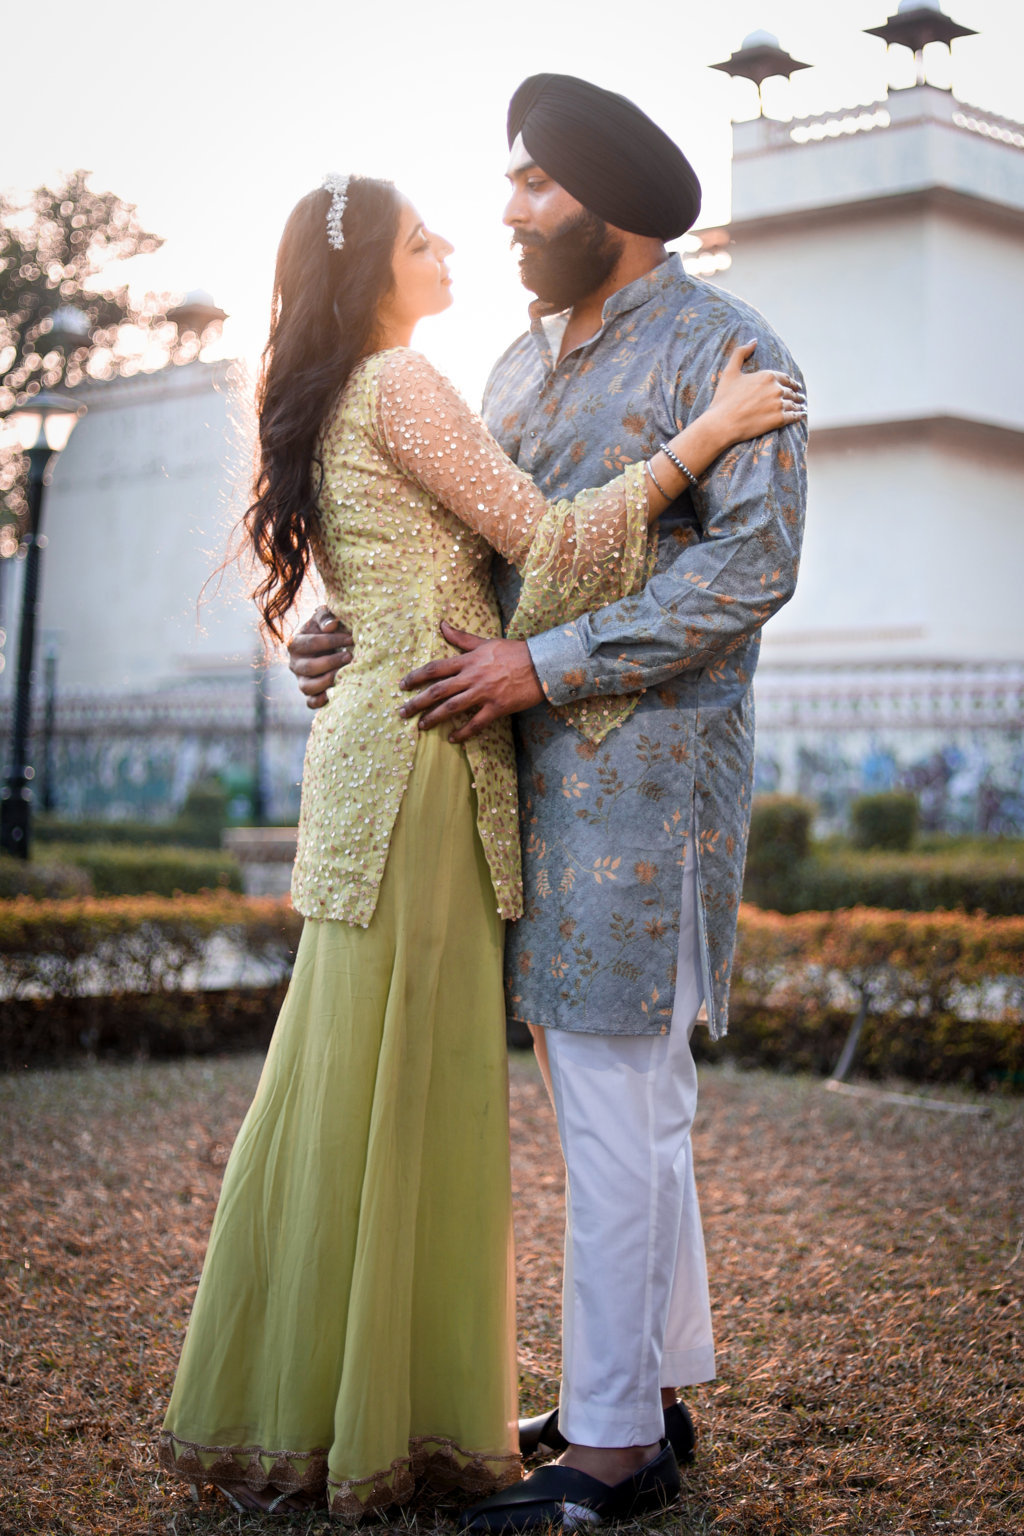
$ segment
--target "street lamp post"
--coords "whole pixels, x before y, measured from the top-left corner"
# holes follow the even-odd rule
[[[45,489],[50,480],[52,459],[63,450],[84,407],[54,392],[42,391],[10,412],[3,423],[8,440],[27,454],[29,465],[27,486],[28,524],[14,704],[8,772],[0,797],[0,849],[26,861],[30,853],[32,767],[28,761],[28,751],[41,548],[41,524]]]
[[[54,740],[56,720],[57,685],[57,649],[54,641],[44,642],[44,692],[41,789],[40,804],[44,812],[52,812],[56,805],[56,774],[54,758]]]

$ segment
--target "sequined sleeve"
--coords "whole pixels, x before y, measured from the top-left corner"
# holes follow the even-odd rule
[[[606,602],[623,595],[621,565],[624,547],[646,550],[647,496],[642,464],[629,465],[624,474],[599,489],[584,490],[573,499],[547,502],[530,479],[505,455],[479,417],[473,413],[451,383],[418,352],[396,348],[385,356],[378,374],[377,425],[385,451],[408,476],[487,540],[506,560],[520,568],[537,592],[574,596],[573,613],[544,605],[546,621],[579,616],[600,600]]]

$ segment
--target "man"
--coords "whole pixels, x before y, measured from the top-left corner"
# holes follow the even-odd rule
[[[559,1461],[467,1512],[470,1530],[518,1530],[635,1515],[672,1496],[679,1486],[676,1462],[692,1450],[692,1430],[674,1389],[714,1377],[714,1359],[704,1249],[689,1145],[697,1090],[689,1036],[703,1002],[714,1037],[726,1030],[729,977],[748,828],[753,764],[752,681],[763,623],[794,589],[803,519],[805,430],[802,423],[731,451],[661,517],[657,571],[642,593],[526,642],[488,641],[447,629],[458,654],[416,670],[404,681],[425,729],[471,715],[451,736],[462,741],[504,713],[516,715],[526,914],[509,932],[505,970],[510,1014],[531,1024],[547,1065],[568,1174],[562,1388],[557,1415],[523,1428],[524,1447],[564,1448]],[[572,77],[540,74],[525,81],[510,102],[507,223],[519,248],[523,282],[537,294],[530,330],[501,357],[487,385],[483,413],[498,440],[548,497],[573,495],[653,451],[709,402],[731,348],[755,337],[757,366],[795,371],[792,361],[756,311],[690,276],[663,244],[688,229],[699,213],[699,185],[680,150],[632,102]],[[639,695],[634,713],[595,747],[564,722],[557,705],[624,693]],[[293,665],[309,695],[321,694],[351,641],[306,634],[293,641]],[[516,574],[502,568],[496,580],[506,620],[516,606]]]

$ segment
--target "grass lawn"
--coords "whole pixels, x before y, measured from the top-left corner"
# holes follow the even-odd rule
[[[703,1097],[696,1144],[719,1349],[719,1381],[688,1392],[699,1430],[697,1462],[684,1473],[684,1501],[664,1517],[624,1529],[735,1536],[939,1536],[939,1532],[1019,1536],[1024,1522],[1024,1101],[997,1101],[986,1119],[833,1096],[816,1081],[702,1067]],[[328,1529],[325,1516],[273,1520],[234,1514],[207,1493],[200,1506],[157,1474],[152,1442],[166,1401],[228,1148],[255,1084],[260,1061],[242,1058],[31,1073],[0,1079],[0,1167],[4,1189],[0,1247],[0,1536],[129,1535]],[[559,1364],[562,1173],[551,1116],[530,1059],[513,1064],[513,1122],[524,1412],[553,1402]],[[422,1508],[389,1527],[426,1533],[453,1530],[446,1516]]]

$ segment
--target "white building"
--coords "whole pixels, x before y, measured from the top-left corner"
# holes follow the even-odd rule
[[[280,666],[263,682],[267,702],[257,702],[259,640],[255,612],[236,564],[217,573],[228,552],[232,528],[245,507],[251,440],[246,418],[246,390],[233,363],[192,363],[87,386],[80,391],[89,411],[61,455],[45,500],[37,657],[53,656],[56,703],[52,763],[58,809],[68,814],[165,817],[178,809],[194,780],[216,772],[238,796],[251,794],[259,758],[266,810],[275,818],[297,814],[299,781],[309,713]],[[20,609],[19,582],[6,581],[7,664],[0,678],[0,700],[9,704],[14,678],[15,615]],[[42,774],[42,727],[47,667],[39,664],[35,694],[37,773]]]
[[[788,123],[760,117],[734,124],[733,215],[727,230],[703,231],[703,266],[723,268],[715,279],[765,312],[805,371],[809,397],[809,510],[802,572],[796,596],[766,628],[758,688],[762,786],[806,790],[838,814],[852,793],[906,779],[924,791],[926,815],[965,827],[1024,826],[1024,400],[1018,369],[1024,349],[1024,127],[959,103],[950,92],[920,83],[872,104]]]

